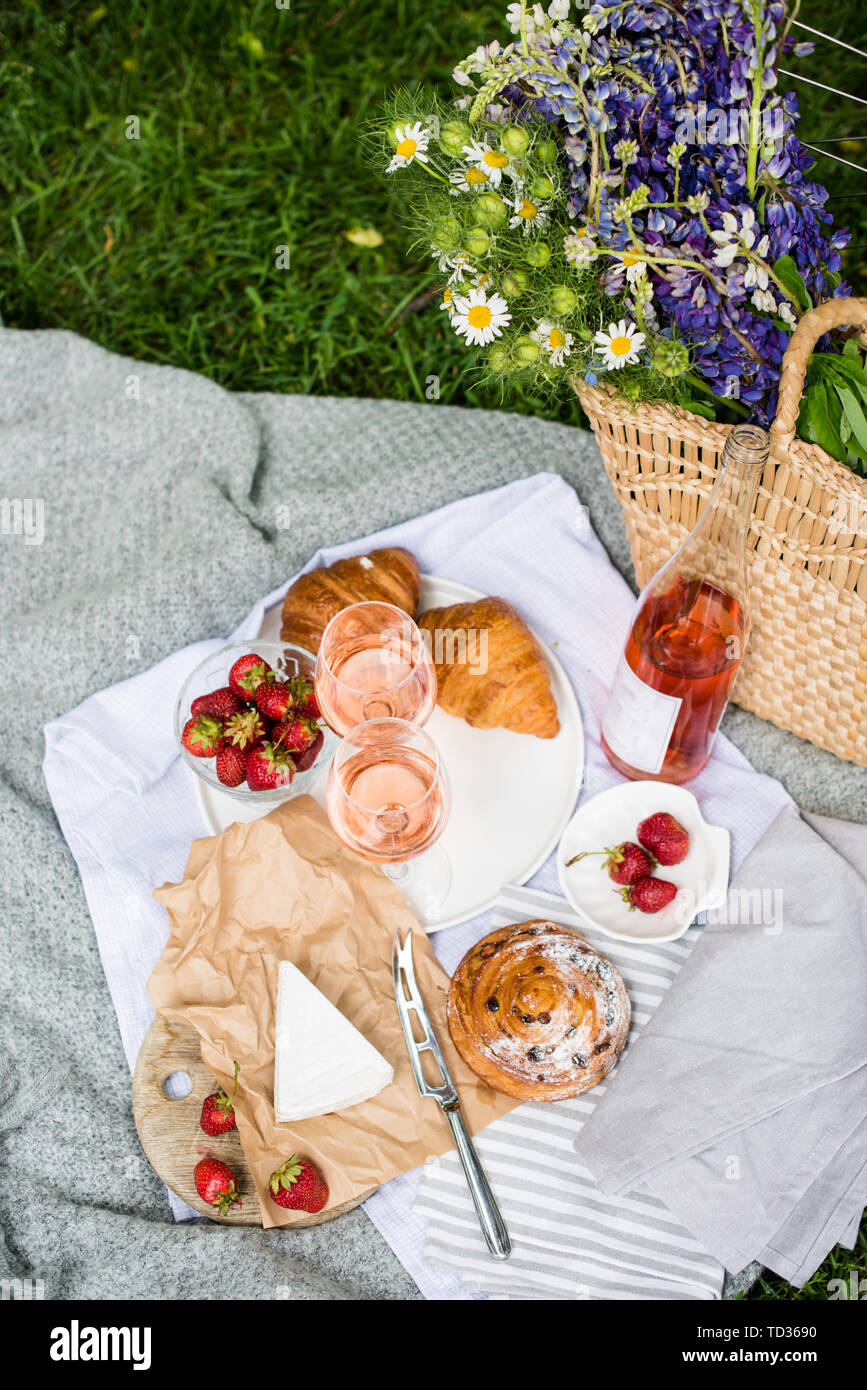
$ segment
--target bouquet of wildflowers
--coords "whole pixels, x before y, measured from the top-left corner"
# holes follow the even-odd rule
[[[408,221],[436,260],[444,281],[441,307],[455,332],[482,351],[485,369],[497,377],[552,387],[601,384],[634,401],[653,398],[673,401],[712,418],[749,418],[766,426],[774,415],[782,356],[800,315],[824,298],[849,294],[839,272],[848,232],[833,229],[826,190],[809,177],[813,157],[796,136],[797,98],[777,90],[777,63],[783,51],[809,52],[790,38],[786,5],[774,0],[598,0],[582,14],[566,0],[531,7],[523,0],[506,11],[512,41],[481,46],[453,70],[460,94],[449,105],[410,91],[393,97],[381,133],[388,174],[401,180]],[[856,469],[867,472],[867,371],[856,339],[822,342],[812,358],[798,431]]]

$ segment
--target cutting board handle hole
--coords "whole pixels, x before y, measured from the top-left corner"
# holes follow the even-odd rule
[[[185,1098],[192,1090],[192,1079],[186,1071],[176,1071],[167,1076],[163,1082],[163,1091],[170,1100]]]

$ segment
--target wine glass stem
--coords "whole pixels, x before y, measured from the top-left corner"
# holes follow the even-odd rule
[[[406,882],[409,877],[410,870],[408,861],[384,865],[385,872],[392,882],[398,885]]]

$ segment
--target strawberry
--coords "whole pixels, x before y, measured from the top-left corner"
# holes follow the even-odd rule
[[[286,719],[292,712],[294,708],[294,699],[289,684],[283,681],[276,681],[270,684],[266,681],[259,685],[256,689],[254,697],[258,708],[267,718],[273,721],[280,721]]]
[[[305,771],[314,764],[321,748],[324,737],[323,732],[320,728],[311,744],[301,753],[297,755],[294,759],[297,771],[301,772]]]
[[[231,1210],[232,1204],[240,1199],[235,1176],[231,1168],[221,1161],[209,1156],[196,1163],[193,1174],[197,1194],[208,1204],[217,1207],[221,1215],[225,1215]]]
[[[241,702],[228,686],[196,698],[192,702],[190,711],[192,716],[203,714],[225,720],[235,713],[242,707]]]
[[[237,1089],[239,1065],[236,1061],[233,1090],[231,1096],[221,1089],[207,1096],[203,1103],[200,1121],[200,1126],[205,1133],[211,1136],[217,1136],[236,1130],[236,1120],[232,1101]]]
[[[668,812],[657,812],[643,820],[637,829],[637,837],[641,844],[653,854],[662,866],[671,866],[683,861],[689,849],[690,841],[689,832]]]
[[[328,1199],[328,1188],[320,1173],[308,1159],[293,1155],[272,1174],[269,1183],[271,1197],[280,1207],[316,1213],[322,1210]]]
[[[678,886],[669,881],[650,876],[644,876],[634,883],[619,890],[624,901],[628,902],[630,912],[636,908],[643,913],[650,914],[657,912],[668,905],[675,898]]]
[[[242,784],[246,777],[248,752],[229,744],[217,753],[216,764],[216,773],[220,782],[229,787],[236,787]]]
[[[182,733],[183,746],[194,756],[208,758],[215,757],[225,745],[222,722],[209,715],[199,715],[188,719]]]
[[[616,883],[629,886],[640,878],[651,874],[656,866],[656,859],[635,842],[626,841],[612,848],[607,848],[602,851],[584,852],[574,856],[567,862],[566,867],[590,855],[603,854],[605,858],[602,868],[607,868],[610,878]]]
[[[276,679],[273,670],[267,662],[257,655],[251,653],[240,657],[233,665],[229,673],[229,687],[241,701],[253,701],[256,689],[263,681],[272,682]]]
[[[315,720],[306,717],[302,718],[295,716],[273,725],[271,736],[272,741],[289,751],[295,753],[303,752],[311,745],[319,730]]]
[[[246,779],[249,787],[255,790],[271,790],[287,785],[292,781],[295,774],[295,763],[286,751],[269,742],[254,746],[247,757]]]
[[[268,727],[256,709],[244,708],[225,721],[224,732],[226,740],[242,751],[248,751],[254,744],[264,741],[268,736]]]
[[[299,676],[292,679],[289,683],[295,703],[296,714],[314,719],[321,719],[321,711],[315,694],[312,680],[306,676]]]

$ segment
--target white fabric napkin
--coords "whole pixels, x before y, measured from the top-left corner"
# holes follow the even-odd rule
[[[804,818],[791,806],[784,808],[733,879],[730,907],[747,907],[772,888],[778,895],[777,919],[769,925],[740,910],[710,921],[677,984],[616,1076],[610,1096],[577,1140],[578,1156],[610,1195],[644,1184],[732,1271],[757,1259],[800,1287],[864,1208],[867,1175],[867,828],[819,817]]]
[[[186,648],[146,672],[94,696],[46,727],[45,777],[58,818],[80,870],[130,1069],[153,1014],[144,986],[168,935],[164,910],[150,897],[154,885],[181,878],[192,839],[208,834],[194,794],[194,776],[178,756],[172,732],[173,705],[181,683],[203,656],[226,641],[256,636],[266,608],[281,600],[288,582],[257,605],[233,634]],[[619,781],[598,744],[600,716],[634,604],[629,588],[612,566],[574,491],[557,475],[541,473],[353,542],[318,551],[305,569],[377,546],[405,545],[417,555],[422,569],[512,600],[540,636],[554,645],[577,694],[584,722],[587,755],[582,796],[591,796]],[[777,782],[756,772],[733,745],[720,736],[712,760],[690,785],[707,819],[731,830],[733,863],[737,865],[790,798]],[[432,1297],[460,1297],[458,1276],[423,1263],[423,1220],[411,1211],[418,1177],[409,1173],[382,1188],[365,1207],[423,1292]],[[465,950],[489,927],[491,913],[435,935],[434,946],[445,967],[452,971]],[[540,889],[557,890],[553,853],[531,882]],[[170,1197],[177,1217],[193,1215],[184,1203]]]

